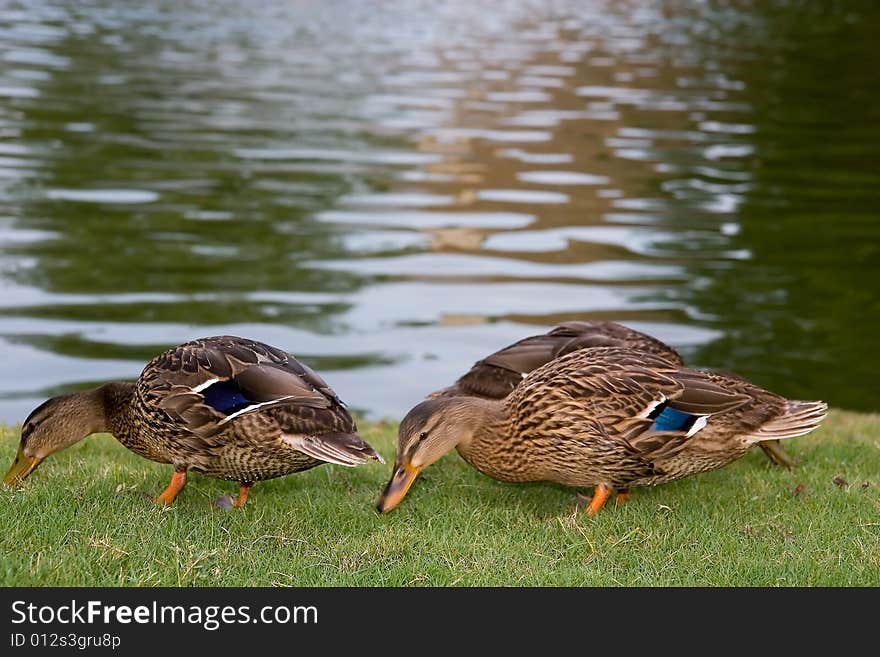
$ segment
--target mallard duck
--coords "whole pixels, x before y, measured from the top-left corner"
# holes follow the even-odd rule
[[[438,397],[418,403],[405,417],[399,427],[397,455],[392,477],[376,504],[383,513],[398,505],[419,473],[454,448],[474,468],[495,479],[509,482],[548,481],[578,488],[595,487],[587,512],[595,515],[616,488],[621,494],[618,501],[625,499],[631,487],[655,485],[725,466],[745,454],[756,443],[799,436],[815,429],[825,416],[827,405],[820,401],[791,401],[734,376],[691,369],[656,354],[614,347],[580,349],[551,361],[531,372],[506,398],[496,399],[473,396]]]
[[[233,336],[218,336],[194,340],[165,351],[148,363],[135,383],[113,382],[85,391],[53,397],[35,409],[23,423],[19,451],[3,483],[14,486],[26,478],[47,457],[93,433],[108,432],[131,451],[150,460],[173,465],[174,472],[169,486],[155,500],[169,506],[186,484],[188,471],[240,483],[238,496],[218,499],[219,506],[243,507],[254,482],[303,471],[327,462],[352,467],[371,460],[383,462],[381,456],[356,433],[356,424],[336,394],[319,375],[282,350],[257,341]]]
[[[661,356],[671,363],[684,366],[684,360],[672,347],[653,337],[612,321],[570,321],[558,325],[545,334],[530,336],[508,346],[475,363],[470,370],[450,386],[429,394],[426,398],[430,399],[464,395],[496,399],[502,399],[512,392],[528,373],[554,359],[581,349],[593,347],[616,347],[655,354]],[[778,440],[760,441],[759,446],[774,464],[791,468],[798,463],[786,453]]]

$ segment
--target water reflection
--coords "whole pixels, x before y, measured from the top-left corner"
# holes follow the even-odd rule
[[[567,318],[614,318],[671,342],[696,364],[734,370],[790,397],[821,397],[841,406],[876,410],[870,357],[877,351],[880,173],[875,169],[878,93],[869,62],[877,47],[870,26],[880,10],[854,2],[794,12],[772,3],[685,6],[671,2],[509,2],[487,10],[478,3],[240,3],[200,0],[176,3],[34,0],[0,9],[0,421],[16,422],[45,395],[110,378],[135,378],[145,360],[164,347],[201,335],[236,332],[284,346],[323,372],[349,404],[374,416],[399,415],[424,393],[448,383],[485,353]]]

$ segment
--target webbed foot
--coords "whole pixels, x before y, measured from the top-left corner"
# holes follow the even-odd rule
[[[214,506],[221,508],[228,509],[234,508],[235,499],[230,495],[222,496],[218,498],[214,501]]]
[[[613,490],[611,487],[604,484],[599,484],[595,486],[593,495],[590,497],[578,492],[577,497],[579,501],[579,507],[583,501],[589,500],[586,512],[588,516],[593,516],[597,514],[610,496]]]
[[[247,500],[250,490],[253,485],[253,482],[241,482],[238,498],[234,498],[231,496],[225,496],[218,498],[215,502],[215,506],[222,508],[239,508],[243,507]]]

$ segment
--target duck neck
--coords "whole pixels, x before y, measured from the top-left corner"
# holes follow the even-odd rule
[[[135,390],[135,384],[123,382],[111,382],[98,387],[94,391],[97,403],[95,405],[99,407],[103,416],[103,424],[102,431],[111,433],[118,438],[127,433],[131,425],[132,402]]]
[[[466,418],[467,430],[457,445],[457,450],[464,460],[480,471],[491,476],[496,476],[493,453],[497,453],[499,444],[504,440],[508,432],[509,419],[503,400],[486,399],[471,397],[460,397],[457,405],[459,414]]]

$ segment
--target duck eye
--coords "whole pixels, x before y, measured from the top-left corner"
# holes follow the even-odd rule
[[[428,434],[427,432],[421,432],[419,435],[419,440],[421,441],[427,438]]]

